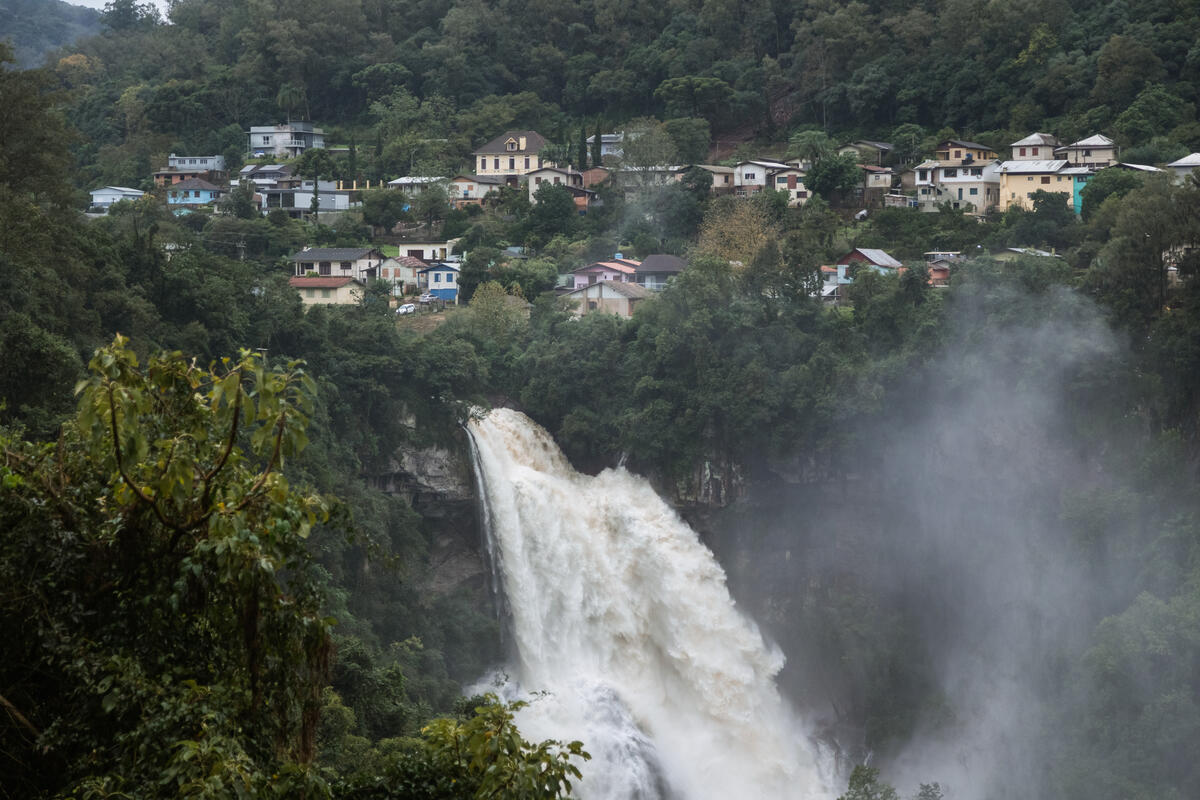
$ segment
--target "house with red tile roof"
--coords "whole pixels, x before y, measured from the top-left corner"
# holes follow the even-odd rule
[[[637,270],[641,262],[635,260],[621,258],[619,254],[612,259],[594,262],[572,271],[574,278],[573,285],[576,289],[603,281],[636,283]]]

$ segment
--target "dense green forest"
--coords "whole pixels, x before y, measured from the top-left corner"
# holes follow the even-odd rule
[[[384,194],[326,225],[233,212],[174,219],[153,196],[85,221],[80,190],[100,182],[139,185],[168,151],[243,154],[244,128],[295,114],[323,122],[351,151],[336,164],[346,177],[454,170],[477,144],[512,126],[537,127],[562,146],[636,118],[683,150],[696,136],[783,147],[798,129],[925,140],[947,128],[1000,145],[1034,128],[1068,137],[1106,130],[1153,162],[1195,150],[1196,9],[1188,3],[666,4],[239,3],[180,0],[164,25],[148,7],[117,1],[104,13],[105,31],[32,71],[0,70],[0,269],[9,282],[0,300],[0,631],[0,797],[324,796],[414,798],[557,797],[581,759],[578,742],[530,744],[512,729],[513,708],[459,694],[504,655],[485,585],[436,589],[436,554],[473,515],[376,489],[400,450],[463,449],[460,426],[474,404],[514,402],[549,429],[576,465],[593,470],[623,460],[694,514],[729,568],[731,584],[793,658],[780,683],[804,711],[834,701],[858,745],[894,776],[936,781],[909,746],[952,733],[964,711],[943,686],[940,659],[993,573],[938,537],[951,530],[1007,544],[1010,528],[1059,538],[1019,540],[1055,568],[1083,569],[1070,636],[1047,636],[1024,663],[1047,712],[1028,731],[1034,754],[1011,747],[1007,786],[989,773],[986,797],[1181,798],[1198,796],[1200,517],[1194,490],[1200,417],[1200,184],[1108,171],[1088,185],[1082,220],[1050,198],[992,219],[890,208],[854,224],[819,196],[797,210],[769,191],[748,200],[710,197],[704,174],[628,197],[615,193],[582,219],[561,192],[507,193],[484,211],[438,211],[441,234],[464,236],[463,307],[429,332],[395,319],[376,286],[358,307],[303,309],[279,259],[305,244],[358,245],[389,212]],[[569,316],[548,292],[558,273],[615,250],[687,253],[689,269],[630,319]],[[857,276],[846,307],[830,309],[812,296],[820,266],[852,247],[883,247],[909,262],[932,249],[985,253],[990,245],[1052,246],[1065,258],[973,259],[956,268],[950,289],[931,287],[923,270]],[[990,443],[948,439],[933,466],[903,459],[935,430],[1021,430]],[[705,508],[699,470],[722,475],[726,509]],[[856,770],[846,797],[886,796],[871,770]],[[918,584],[904,580],[911,559],[943,567]],[[986,510],[991,523],[948,510],[947,496]],[[1011,490],[1029,474],[1047,477],[1038,493]],[[945,454],[974,451],[992,471]],[[530,259],[505,255],[510,244],[527,245]]]
[[[100,12],[93,9],[67,3],[62,0],[8,0],[0,9],[0,40],[7,40],[14,49],[17,64],[25,69],[40,66],[48,53],[73,44],[79,38],[100,33]]]
[[[445,174],[462,168],[473,148],[509,128],[534,128],[573,155],[580,128],[616,130],[635,117],[704,120],[726,157],[736,144],[782,141],[799,129],[814,128],[844,139],[860,136],[897,142],[901,156],[918,156],[925,138],[947,129],[997,148],[1040,129],[1070,141],[1104,131],[1126,149],[1127,161],[1166,162],[1200,147],[1196,105],[1200,82],[1200,16],[1191,2],[1074,0],[1046,2],[931,0],[919,3],[859,2],[481,2],[255,2],[251,0],[180,0],[171,4],[167,25],[152,6],[118,0],[104,13],[106,32],[48,60],[59,81],[73,90],[72,119],[83,135],[77,149],[80,184],[137,185],[168,152],[243,154],[246,128],[301,116],[327,126],[334,141],[357,148],[355,162],[342,164],[343,177],[389,178],[408,173]],[[684,161],[703,160],[684,137],[678,140]]]

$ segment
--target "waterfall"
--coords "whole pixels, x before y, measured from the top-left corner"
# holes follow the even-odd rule
[[[755,624],[738,611],[728,591],[722,569],[698,537],[645,481],[618,467],[592,477],[575,472],[547,432],[516,411],[497,409],[469,423],[490,546],[510,617],[516,662],[508,668],[523,692],[541,692],[518,719],[526,738],[580,739],[594,759],[585,764],[577,796],[589,800],[823,799],[830,796],[812,739],[781,699],[773,680],[783,663],[782,653],[766,644]]]

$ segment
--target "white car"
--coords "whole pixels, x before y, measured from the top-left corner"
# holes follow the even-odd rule
[[[395,313],[398,315],[412,314],[417,312],[416,304],[408,303],[407,304],[403,304],[398,307]]]
[[[418,302],[422,304],[428,304],[433,302],[437,298],[430,293],[423,293],[419,298]]]

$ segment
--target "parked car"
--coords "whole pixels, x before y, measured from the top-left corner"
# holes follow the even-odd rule
[[[416,305],[411,303],[399,305],[396,311],[396,315],[414,314],[417,310]]]
[[[430,293],[423,293],[419,298],[418,302],[422,304],[428,304],[434,302],[436,299],[436,297]]]

